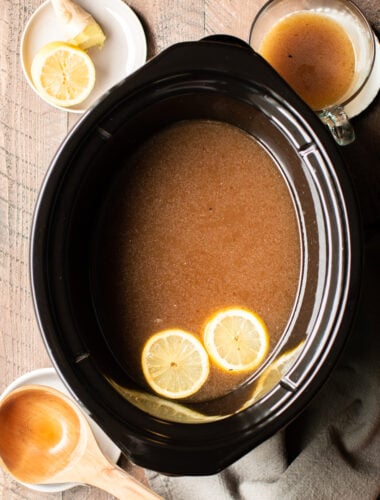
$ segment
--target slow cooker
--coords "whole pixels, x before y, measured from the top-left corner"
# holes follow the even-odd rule
[[[360,285],[361,253],[360,228],[354,195],[339,151],[323,124],[264,60],[241,40],[226,36],[214,36],[195,42],[180,43],[169,48],[109,91],[76,125],[60,147],[47,172],[36,206],[32,228],[30,261],[32,293],[37,317],[47,350],[56,369],[76,399],[131,460],[140,466],[171,475],[202,475],[215,473],[229,465],[287,424],[302,411],[332,370],[347,338],[354,316]],[[135,387],[117,361],[99,317],[94,297],[91,264],[97,240],[95,235],[102,203],[113,181],[123,167],[123,159],[155,132],[177,121],[195,119],[227,122],[245,131],[260,143],[275,161],[288,186],[297,216],[301,246],[301,271],[296,301],[288,324],[274,353],[257,376],[263,376],[284,353],[297,346],[297,354],[274,381],[255,399],[247,385],[241,391],[211,405],[207,415],[149,394],[143,388]],[[239,408],[231,404],[240,398]]]

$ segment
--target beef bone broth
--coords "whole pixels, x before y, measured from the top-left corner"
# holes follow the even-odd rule
[[[147,339],[158,331],[173,328],[180,328],[202,338],[202,330],[208,318],[218,310],[228,307],[242,307],[258,313],[268,326],[271,350],[282,335],[292,310],[298,285],[300,262],[300,243],[294,207],[287,185],[271,157],[252,137],[236,127],[220,122],[197,120],[179,122],[159,132],[142,145],[126,162],[123,176],[119,178],[105,208],[101,232],[102,252],[98,267],[103,308],[102,319],[104,333],[123,369],[138,383],[145,384],[141,369],[141,353]],[[231,391],[246,380],[252,373],[230,374],[212,365],[209,378],[199,392],[192,397],[192,401],[212,399]]]

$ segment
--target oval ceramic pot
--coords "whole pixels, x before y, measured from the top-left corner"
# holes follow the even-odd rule
[[[55,367],[73,394],[128,457],[140,466],[171,475],[210,474],[220,471],[287,424],[302,411],[326,379],[335,364],[349,333],[358,297],[361,265],[360,233],[355,200],[339,151],[321,122],[259,55],[239,40],[223,36],[172,46],[115,87],[79,121],[59,149],[48,171],[38,199],[33,222],[31,244],[31,281],[35,308],[45,344]],[[279,355],[301,338],[304,347],[282,378],[262,397],[230,412],[235,395],[227,396],[207,418],[195,418],[195,414],[173,403],[152,399],[142,387],[131,393],[132,383],[120,365],[107,339],[107,332],[101,322],[94,287],[92,263],[96,254],[98,223],[104,201],[112,184],[123,169],[124,161],[145,140],[157,131],[177,121],[194,119],[216,120],[232,124],[249,133],[270,153],[288,186],[297,215],[301,246],[301,266],[298,292],[293,311],[275,355]],[[172,418],[168,409],[183,415],[182,419]]]

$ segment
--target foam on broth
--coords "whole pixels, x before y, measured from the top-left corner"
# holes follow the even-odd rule
[[[292,310],[297,290],[300,268],[300,241],[294,207],[288,187],[274,161],[255,139],[236,127],[225,123],[200,120],[178,122],[161,131],[144,143],[126,162],[123,175],[118,180],[106,205],[101,226],[102,249],[97,268],[103,306],[102,319],[104,334],[123,368],[134,380],[143,385],[140,356],[145,342],[153,333],[170,328],[181,328],[201,337],[203,327],[208,318],[219,309],[235,306],[243,307],[256,312],[264,319],[270,333],[270,349],[274,348],[285,328]],[[212,367],[209,379],[191,401],[208,400],[228,393],[250,377],[251,373],[232,375]]]

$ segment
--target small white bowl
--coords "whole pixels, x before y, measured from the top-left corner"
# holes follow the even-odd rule
[[[56,372],[53,368],[45,368],[32,371],[21,376],[11,383],[0,396],[0,401],[8,394],[19,387],[27,385],[42,385],[51,387],[60,391],[71,398],[71,396],[61,381]],[[89,423],[100,448],[104,454],[112,463],[116,463],[120,457],[121,451],[92,419],[84,413]],[[48,493],[54,493],[64,491],[79,485],[76,483],[65,483],[49,484],[45,485],[41,484],[32,484],[19,482],[32,490]]]
[[[96,81],[95,86],[89,97],[81,104],[67,108],[58,106],[46,101],[56,108],[69,112],[82,113],[90,107],[109,89],[141,66],[146,62],[147,46],[145,34],[140,21],[131,8],[121,0],[103,0],[99,1],[87,0],[76,0],[80,5],[91,14],[100,25],[106,36],[106,40],[101,51],[96,47],[91,48],[88,52],[95,65],[96,73]],[[65,41],[65,35],[53,8],[50,0],[46,0],[33,14],[24,28],[20,48],[21,62],[24,74],[31,87],[37,94],[30,72],[33,59],[38,50],[46,44],[53,41]]]

